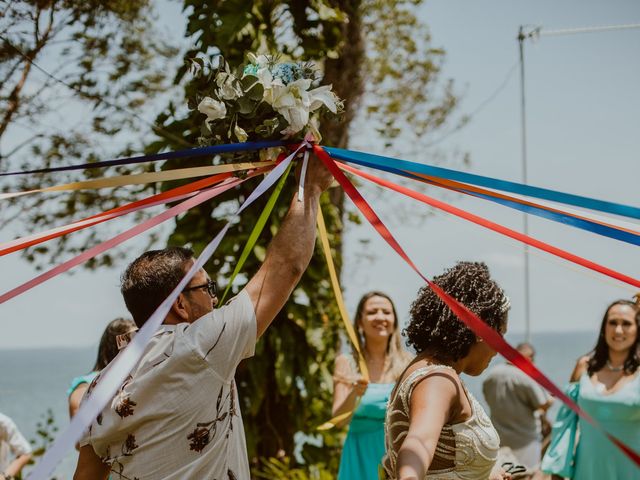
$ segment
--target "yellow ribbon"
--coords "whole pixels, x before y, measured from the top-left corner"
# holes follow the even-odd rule
[[[332,256],[325,223],[322,213],[321,208],[318,208],[317,223],[320,240],[327,264],[331,283],[338,306],[339,311],[348,336],[352,343],[358,355],[359,368],[364,379],[369,381],[369,374],[365,359],[359,345],[356,333],[351,322],[345,306],[338,278]],[[318,427],[317,430],[328,430],[350,417],[354,411],[349,411],[333,418]]]
[[[123,175],[105,178],[82,181],[25,191],[0,194],[0,200],[41,192],[62,191],[71,191],[76,190],[105,188],[175,180],[206,176],[233,171],[240,171],[272,165],[276,162],[246,162],[244,163],[235,163],[212,166],[195,167],[137,174],[131,175]]]

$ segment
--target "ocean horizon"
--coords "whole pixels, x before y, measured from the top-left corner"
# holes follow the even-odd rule
[[[0,349],[0,412],[11,417],[28,440],[37,441],[38,424],[46,420],[48,411],[52,411],[55,426],[59,434],[68,424],[68,412],[66,392],[73,377],[89,372],[94,364],[97,346],[76,347]],[[598,332],[588,331],[532,333],[531,342],[536,349],[536,365],[559,386],[565,385],[578,357],[588,352],[594,346]],[[78,452],[69,452],[51,477],[60,480],[72,479]],[[481,386],[486,373],[478,377],[463,376],[463,380],[472,394],[484,405]],[[515,332],[507,335],[507,341],[514,345],[524,339],[524,334]],[[491,365],[505,362],[498,354]],[[552,419],[558,406],[557,402],[549,414]],[[330,414],[331,405],[327,405],[327,414]],[[35,446],[42,446],[39,439]]]

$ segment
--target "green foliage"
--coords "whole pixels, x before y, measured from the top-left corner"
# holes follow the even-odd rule
[[[196,97],[197,110],[207,116],[201,129],[202,135],[198,140],[201,145],[222,144],[237,142],[288,139],[292,141],[302,141],[309,132],[319,141],[318,119],[340,114],[343,104],[330,90],[329,86],[318,87],[316,71],[310,63],[286,62],[281,56],[263,55],[256,56],[248,52],[249,62],[231,70],[230,65],[220,57],[216,67],[199,58],[191,59],[195,79],[204,77],[208,83],[207,89]]]
[[[267,459],[262,459],[262,464],[260,468],[254,469],[254,476],[261,479],[272,480],[286,479],[293,480],[334,480],[335,474],[325,468],[323,464],[316,464],[306,468],[294,467],[289,457],[285,457],[281,459],[271,457]]]
[[[0,21],[0,171],[27,168],[43,168],[101,160],[140,151],[141,145],[128,144],[136,140],[130,132],[149,130],[141,114],[148,101],[167,91],[170,84],[167,63],[178,51],[175,47],[167,45],[153,26],[154,14],[149,0],[50,0],[46,1],[15,0],[3,3]],[[149,186],[115,190],[111,195],[96,191],[85,191],[72,194],[30,196],[15,200],[12,208],[3,208],[0,225],[5,226],[14,219],[13,212],[20,213],[20,234],[36,231],[120,205],[123,200],[140,194]],[[102,170],[88,170],[84,172],[17,177],[0,184],[4,191],[25,190],[109,174]],[[97,236],[92,232],[87,235],[65,237],[54,246],[46,245],[24,252],[29,261],[56,260],[67,253],[76,253],[97,242]],[[113,257],[106,254],[89,266],[111,265]],[[153,167],[141,166],[134,168],[121,168],[122,173],[139,172]],[[51,73],[55,79],[39,69],[40,67]]]
[[[415,140],[440,128],[446,121],[457,104],[457,98],[454,94],[452,81],[447,81],[441,86],[439,80],[445,53],[443,49],[432,46],[430,33],[427,27],[418,20],[413,10],[420,1],[412,0],[372,0],[364,18],[364,27],[368,44],[365,69],[366,77],[365,111],[376,127],[377,133],[387,140],[387,146],[391,146],[403,132],[412,135]],[[408,141],[407,134],[401,140]]]

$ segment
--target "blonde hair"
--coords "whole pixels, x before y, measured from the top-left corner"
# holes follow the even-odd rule
[[[357,307],[353,322],[355,331],[359,331],[359,324],[363,315],[365,303],[373,297],[381,297],[387,299],[391,305],[394,318],[394,328],[392,333],[388,340],[383,374],[381,379],[383,383],[392,383],[397,381],[412,358],[409,352],[404,349],[401,343],[400,336],[399,320],[394,303],[387,294],[377,291],[372,291],[363,295],[360,300]],[[358,341],[360,350],[364,355],[366,351],[366,340],[363,335],[358,334]],[[352,347],[352,352],[356,366],[358,357],[356,349]]]

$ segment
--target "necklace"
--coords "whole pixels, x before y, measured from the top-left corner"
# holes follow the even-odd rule
[[[607,359],[606,365],[609,370],[613,372],[619,372],[623,371],[624,367],[624,365],[623,365],[616,367],[612,366],[611,362],[608,360]]]

